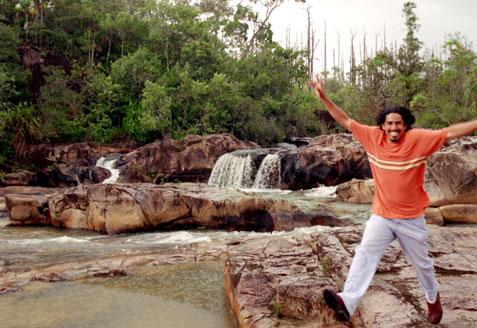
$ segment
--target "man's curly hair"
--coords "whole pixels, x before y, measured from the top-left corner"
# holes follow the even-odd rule
[[[391,113],[396,113],[401,115],[405,124],[406,124],[406,127],[405,131],[407,131],[411,129],[415,121],[415,118],[411,112],[407,107],[401,106],[396,106],[392,107],[388,107],[382,110],[376,117],[376,121],[377,125],[381,128],[381,125],[384,124],[386,116]]]

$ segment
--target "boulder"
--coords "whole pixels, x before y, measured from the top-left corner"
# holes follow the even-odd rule
[[[337,187],[336,192],[338,201],[355,203],[362,204],[372,204],[374,197],[375,190],[374,185],[374,180],[372,179],[361,180],[357,179],[352,179],[352,180],[341,184]]]
[[[425,215],[426,223],[431,224],[442,226],[445,224],[444,218],[442,214],[440,209],[435,207],[427,207],[425,211]]]
[[[429,159],[427,164],[424,188],[430,197],[432,206],[440,206],[452,204],[477,204],[477,151],[449,148],[444,149],[432,155]]]
[[[59,191],[59,189],[28,186],[9,186],[4,188],[0,188],[0,219],[2,219],[2,226],[9,225],[15,222],[20,225],[43,224],[50,224],[50,222],[47,211],[48,207],[48,198]]]
[[[464,223],[477,223],[477,204],[454,204],[450,205],[440,206],[439,209],[445,222]]]
[[[96,166],[82,166],[78,164],[58,164],[51,168],[46,168],[37,172],[35,176],[35,185],[46,187],[58,188],[76,186],[84,184],[93,184],[100,183],[111,176],[111,172],[104,168]]]
[[[47,197],[44,195],[40,196],[36,195],[22,195],[14,194],[12,195],[6,195],[5,198],[6,207],[11,221],[22,225],[43,224],[49,224],[49,217],[47,211]]]
[[[35,181],[35,174],[34,172],[24,171],[19,171],[21,172],[16,172],[7,174],[0,179],[1,183],[6,186],[26,186],[33,185]]]
[[[359,143],[350,135],[345,134],[340,134],[336,135],[321,136],[311,140],[309,146],[292,149],[281,150],[277,153],[281,159],[281,189],[289,189],[293,190],[314,188],[321,185],[334,186],[350,180],[354,178],[361,179],[371,178],[371,173],[366,153]]]

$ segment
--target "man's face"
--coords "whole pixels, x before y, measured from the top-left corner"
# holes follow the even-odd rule
[[[404,133],[408,125],[405,124],[401,115],[397,113],[388,113],[385,118],[385,122],[380,126],[385,132],[388,138],[392,142],[398,142]]]

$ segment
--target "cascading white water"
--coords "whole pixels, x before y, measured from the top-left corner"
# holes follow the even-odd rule
[[[102,157],[97,161],[96,166],[104,168],[110,171],[111,172],[111,176],[103,181],[102,183],[108,184],[109,183],[115,183],[119,177],[120,172],[118,169],[114,168],[117,158],[108,159],[104,157]]]
[[[209,186],[236,188],[245,187],[251,187],[253,183],[251,179],[253,171],[253,163],[250,155],[240,156],[228,153],[221,156],[215,164],[207,184],[211,185]]]
[[[278,155],[274,154],[268,154],[263,160],[260,166],[257,170],[250,153],[242,151],[238,151],[222,155],[215,164],[208,182],[210,186],[233,188],[243,188],[264,189],[279,188],[280,184],[280,159]]]
[[[256,175],[255,180],[252,187],[254,189],[262,189],[279,188],[281,181],[281,172],[280,157],[276,154],[268,154],[263,160],[260,166]]]

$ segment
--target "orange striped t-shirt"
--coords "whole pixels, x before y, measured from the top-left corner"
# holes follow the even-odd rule
[[[387,218],[397,219],[416,218],[423,214],[429,203],[429,198],[423,187],[426,161],[428,157],[442,146],[448,138],[446,129],[437,130],[411,129],[405,132],[397,143],[390,141],[383,130],[376,126],[368,126],[360,124],[353,120],[351,126],[352,133],[365,149],[367,153],[375,183],[375,195],[372,207],[372,213]]]

